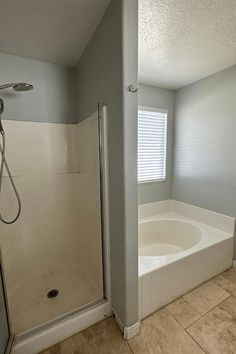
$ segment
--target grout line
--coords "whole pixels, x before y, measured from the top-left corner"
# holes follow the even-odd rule
[[[122,341],[126,343],[132,354],[135,354],[132,349],[130,345],[128,340],[125,340],[123,337],[123,333],[122,335],[121,330],[116,320],[115,319],[115,314],[114,314],[111,316],[117,327],[121,335],[121,337]]]
[[[184,328],[183,326],[168,309],[168,305],[167,304],[165,308],[168,312],[180,326],[185,332],[185,333],[189,335],[193,340],[203,351],[205,353],[209,354],[209,352],[199,344],[197,340],[188,332],[188,329],[192,326],[197,322],[199,321],[204,317],[210,312],[218,306],[225,301],[231,296],[235,297],[235,296],[225,289],[219,284],[214,283],[214,279],[217,277],[214,277],[196,288],[197,289],[201,287],[204,284],[211,281],[220,288],[224,290],[228,295],[227,297],[226,297],[216,305],[204,314],[202,314],[186,299],[182,296],[179,298],[174,301],[176,301],[181,298],[185,300],[190,306],[194,308],[196,312],[200,315],[200,317],[190,324],[188,327]],[[218,275],[225,273],[226,272],[223,272]],[[195,290],[194,288],[192,291]]]
[[[224,291],[229,295],[220,301],[213,307],[208,311],[206,313],[202,314],[188,301],[184,297],[184,295],[172,301],[173,302],[174,302],[182,298],[183,299],[186,301],[189,306],[193,307],[194,310],[198,313],[200,317],[191,323],[188,327],[184,328],[181,324],[175,317],[167,308],[169,304],[162,308],[166,310],[168,310],[167,311],[177,324],[184,330],[186,334],[192,338],[192,339],[196,344],[204,353],[209,354],[209,352],[199,344],[195,338],[188,332],[188,329],[192,326],[198,321],[199,321],[218,306],[225,301],[231,296],[236,297],[231,293],[225,289],[219,284],[214,283],[214,280],[216,277],[213,278],[205,282],[196,288],[191,291],[193,291],[196,289],[200,288],[203,284],[205,284],[209,282],[212,282],[220,288],[224,290]],[[223,272],[219,274],[219,275],[223,274],[229,270],[227,270]],[[128,343],[132,353],[134,353],[132,349]],[[159,312],[161,310],[159,310],[155,312]]]
[[[187,327],[186,326],[186,330],[188,329],[198,321],[202,319],[204,317],[210,312],[223,302],[229,298],[229,297],[233,295],[229,294],[229,296],[228,296],[224,299],[221,301],[216,305],[209,310],[205,313],[204,314],[200,314],[201,317],[196,320],[190,325]],[[188,304],[190,304],[189,301]],[[194,309],[196,310],[195,307]],[[198,310],[197,312],[199,313]]]
[[[203,349],[199,343],[188,333],[186,329],[181,326],[183,325],[180,325],[180,324],[174,316],[175,315],[173,315],[167,310],[170,314],[174,321],[179,325],[181,329],[183,329],[185,333],[193,339],[193,340],[197,345],[199,347],[203,350],[203,352],[208,354],[208,352]]]
[[[216,305],[209,310],[204,314],[202,314],[186,299],[184,297],[186,294],[176,299],[172,302],[164,307],[175,319],[180,325],[184,330],[186,330],[198,321],[203,317],[208,314],[208,313],[219,305],[231,296],[235,296],[234,295],[230,293],[220,286],[219,287],[229,294],[228,295],[228,296],[221,301]],[[167,307],[172,303],[180,299],[181,299],[182,299],[187,302],[187,304],[193,308],[200,316],[199,318],[193,321],[190,325],[185,328],[175,317],[168,309]],[[199,288],[204,284],[213,280],[215,278],[213,278],[208,281],[204,283],[198,287],[192,290],[193,291]],[[219,285],[217,284],[213,283],[216,285]],[[159,311],[158,309],[157,313]],[[221,274],[223,274],[222,272]]]
[[[135,354],[134,351],[133,351],[131,346],[130,345],[128,340],[127,342],[128,346],[132,354]]]
[[[201,317],[193,322],[192,324],[187,327],[186,326],[186,330],[188,329],[198,321],[202,319],[204,317],[210,312],[226,300],[231,296],[233,295],[229,294],[229,296],[228,296],[224,299],[221,301],[216,305],[209,310],[205,313],[204,314],[200,314]],[[190,304],[189,301],[188,304]],[[196,310],[195,307],[194,309]],[[199,313],[198,310],[197,312]]]
[[[175,316],[176,315],[172,314],[166,307],[166,309],[173,318],[174,316],[174,318],[179,325],[185,330],[187,329],[193,324],[199,320],[204,316],[202,315],[197,311],[200,316],[199,318],[193,321],[190,325],[185,328],[178,320]],[[197,310],[194,308],[193,306],[194,310]],[[179,298],[180,299],[183,297]],[[190,305],[189,302],[188,304]]]
[[[203,351],[204,353],[209,354],[209,352],[200,345],[197,341],[190,333],[185,330],[186,332],[193,340]]]
[[[166,305],[162,307],[155,312],[157,312],[162,309],[165,308],[176,301],[182,298],[191,306],[192,306],[200,316],[203,316],[197,309],[184,298],[184,296],[190,293],[199,288],[205,284],[212,281],[214,282],[214,279],[220,275],[221,275],[227,272],[231,269],[233,269],[233,267],[230,267],[230,268],[226,270],[221,273],[218,274],[212,278],[209,278],[211,279],[205,281],[195,288],[189,291],[185,294],[175,299]],[[226,292],[231,295],[233,295],[228,291],[226,290],[222,287],[216,283],[213,283],[223,289]],[[150,315],[145,318],[148,318],[150,316],[152,316],[152,314],[150,314]]]

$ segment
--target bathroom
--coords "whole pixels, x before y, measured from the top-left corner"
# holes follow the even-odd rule
[[[1,115],[0,224],[1,274],[0,291],[0,354],[143,353],[236,353],[236,279],[234,242],[236,210],[235,114],[236,110],[236,5],[235,1],[205,0],[198,1],[124,0],[50,1],[10,0],[1,2],[0,45],[0,107]]]

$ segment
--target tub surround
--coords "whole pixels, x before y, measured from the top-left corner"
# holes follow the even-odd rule
[[[169,199],[171,200],[164,200],[159,202],[155,202],[141,205],[139,207],[139,220],[148,217],[154,216],[161,213],[170,212],[177,213],[185,216],[199,222],[231,234],[234,230],[235,224],[235,218],[225,215],[209,210],[198,207],[185,203],[175,200]]]
[[[139,264],[139,285],[140,307],[140,318],[142,319],[204,282],[208,280],[232,266],[234,237],[234,231],[235,219],[227,216],[203,209],[174,200],[163,201],[139,206],[139,245],[140,249]],[[163,244],[157,229],[156,235],[157,239],[155,244],[155,227],[160,229],[160,231],[165,233],[165,244]],[[189,233],[189,237],[195,238],[192,243],[184,242]],[[171,230],[173,235],[171,243]],[[153,244],[153,252],[150,251]],[[162,253],[166,248],[166,254]],[[178,234],[180,243],[178,245]]]

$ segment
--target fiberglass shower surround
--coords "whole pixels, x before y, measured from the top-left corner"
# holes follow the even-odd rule
[[[18,221],[10,226],[0,223],[0,240],[3,253],[3,259],[11,320],[14,333],[20,335],[25,332],[30,333],[35,327],[39,330],[48,323],[67,318],[89,308],[95,304],[101,305],[104,301],[101,205],[98,112],[95,112],[92,116],[79,123],[72,124],[31,121],[2,120],[7,136],[7,155],[22,203],[22,212]],[[4,214],[13,215],[15,208],[15,200],[9,178],[4,176],[2,184],[1,204],[4,208]]]

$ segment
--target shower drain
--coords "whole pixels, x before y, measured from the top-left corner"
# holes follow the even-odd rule
[[[49,291],[47,295],[48,298],[51,299],[57,297],[59,293],[59,290],[57,289],[53,289]]]

